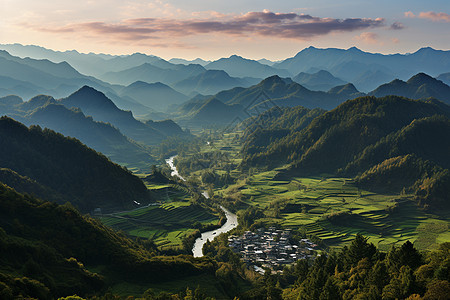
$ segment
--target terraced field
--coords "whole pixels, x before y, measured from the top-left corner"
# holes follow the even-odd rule
[[[198,205],[195,205],[187,201],[179,201],[150,206],[131,211],[102,216],[101,220],[104,224],[125,232],[133,236],[138,237],[152,239],[160,248],[175,247],[180,246],[184,237],[192,233],[199,224],[218,224],[219,218],[210,211]]]
[[[410,195],[388,195],[378,194],[358,189],[350,178],[293,178],[288,181],[273,180],[278,171],[261,172],[251,177],[244,183],[239,183],[220,192],[225,194],[237,189],[243,196],[244,201],[249,205],[260,207],[266,212],[267,217],[261,220],[264,224],[276,223],[285,227],[298,228],[302,227],[310,234],[314,234],[333,247],[341,247],[353,238],[356,233],[362,233],[381,249],[387,250],[392,244],[405,242],[407,240],[413,241],[418,249],[430,249],[445,241],[450,241],[449,222],[442,220],[419,209],[411,199]],[[273,212],[278,209],[278,213]]]

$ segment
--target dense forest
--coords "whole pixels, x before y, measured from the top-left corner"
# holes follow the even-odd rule
[[[114,231],[92,218],[82,215],[70,204],[61,205],[36,199],[27,195],[22,195],[0,183],[0,299],[32,298],[41,299],[52,299],[62,296],[77,294],[81,296],[103,295],[109,286],[122,282],[129,282],[137,284],[154,283],[174,280],[190,276],[203,275],[215,277],[215,262],[207,258],[195,259],[191,256],[159,256],[159,252],[151,241],[134,241],[121,234]]]
[[[448,193],[450,163],[448,153],[450,153],[450,108],[445,104],[436,100],[418,101],[395,96],[388,96],[383,98],[365,97],[348,101],[328,112],[312,111],[296,108],[279,112],[276,108],[260,116],[245,129],[243,150],[244,159],[242,165],[245,168],[256,166],[272,168],[286,163],[290,164],[289,174],[333,174],[358,177],[362,186],[399,192],[404,188],[413,190],[423,205],[437,209],[449,205],[444,199]],[[267,126],[262,129],[256,125],[263,121]],[[408,164],[400,158],[408,155]],[[307,116],[315,113],[317,117],[312,119]]]
[[[3,116],[0,120],[0,166],[28,178],[16,181],[19,185],[12,184],[11,186],[23,192],[32,193],[37,192],[37,196],[46,197],[44,190],[28,189],[29,185],[21,184],[26,180],[31,180],[48,189],[56,191],[61,203],[68,201],[83,212],[89,212],[99,207],[104,210],[133,208],[133,201],[148,203],[154,201],[150,193],[141,180],[122,167],[113,163],[103,155],[87,147],[74,138],[68,138],[51,130],[33,126],[29,128],[14,120]]]

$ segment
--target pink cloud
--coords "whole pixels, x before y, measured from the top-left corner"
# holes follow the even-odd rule
[[[209,18],[174,19],[158,18],[144,18],[124,20],[117,23],[94,22],[70,24],[58,27],[47,27],[22,24],[22,26],[38,31],[50,33],[70,33],[113,40],[136,41],[159,38],[192,36],[200,34],[219,34],[239,36],[269,36],[273,38],[300,39],[307,39],[317,36],[325,35],[332,32],[349,32],[359,30],[384,26],[384,19],[380,18],[373,19],[369,18],[354,18],[340,19],[315,17],[307,14],[285,13],[276,13],[265,10],[261,12],[249,12],[245,14],[231,16],[211,13]]]
[[[438,13],[430,11],[428,12],[421,12],[418,17],[421,18],[425,19],[429,19],[435,22],[441,21],[446,22],[450,22],[450,15],[446,13],[440,12]]]
[[[379,38],[377,34],[372,32],[364,32],[359,35],[354,37],[354,39],[362,42],[368,44],[373,44],[371,45],[379,44]]]
[[[404,13],[405,17],[412,18],[417,18],[428,19],[434,22],[440,22],[438,21],[446,22],[450,22],[450,15],[446,13],[440,12],[438,13],[430,11],[428,12],[420,12],[419,15],[415,15],[413,12],[409,11]]]

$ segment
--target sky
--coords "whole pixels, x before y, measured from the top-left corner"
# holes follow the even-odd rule
[[[139,52],[158,56],[166,59],[175,58],[194,59],[198,57],[208,60],[212,60],[236,54],[247,58],[279,60],[294,56],[298,52],[310,46],[321,48],[349,48],[355,46],[364,51],[388,54],[414,52],[424,46],[444,50],[450,50],[450,2],[446,0],[370,0],[276,0],[84,0],[0,0],[0,44],[17,43],[28,45],[37,45],[60,51],[71,50],[87,53],[129,54]]]

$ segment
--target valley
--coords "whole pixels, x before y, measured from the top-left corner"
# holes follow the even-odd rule
[[[417,207],[412,194],[404,193],[378,193],[359,188],[353,178],[335,177],[325,174],[321,176],[281,178],[287,167],[282,167],[269,171],[251,170],[251,175],[244,174],[238,169],[232,169],[229,173],[238,178],[236,183],[212,188],[218,202],[223,203],[236,210],[254,207],[264,213],[260,218],[252,220],[252,228],[274,226],[295,229],[320,239],[326,246],[341,248],[354,238],[357,233],[361,233],[379,248],[387,251],[391,246],[408,240],[421,250],[436,248],[441,242],[450,242],[448,238],[449,216],[445,213],[439,215],[423,211]],[[239,148],[237,143],[232,143],[231,137],[240,133],[228,133],[218,140],[210,139],[215,146],[213,152],[221,151],[218,161],[214,161],[213,172],[220,174],[238,164],[239,160],[227,158],[238,156]],[[212,153],[209,146],[205,145],[201,150],[202,154]],[[201,180],[204,169],[191,173]],[[226,150],[217,150],[226,147],[227,144]]]
[[[450,290],[448,281],[450,257],[450,87],[447,80],[450,51],[424,48],[412,53],[389,55],[365,52],[354,47],[346,49],[309,47],[282,61],[254,60],[235,55],[212,60],[165,59],[141,53],[117,55],[57,51],[23,45],[0,45],[0,98],[0,299],[71,299],[74,294],[86,299],[189,299],[437,299]]]

